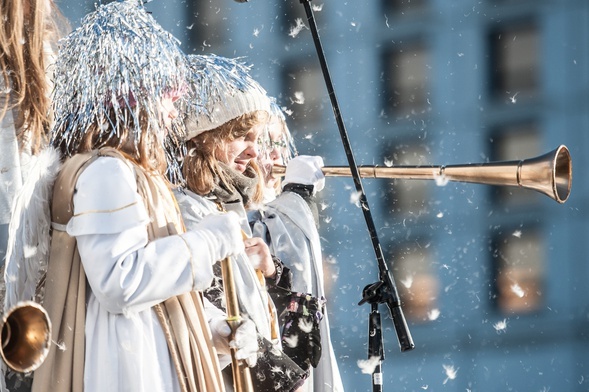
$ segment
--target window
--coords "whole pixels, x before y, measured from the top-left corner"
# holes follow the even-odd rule
[[[411,180],[395,179],[390,182],[386,188],[384,200],[386,210],[387,210],[403,218],[409,216],[418,217],[424,213],[429,205],[431,182],[423,180]],[[429,159],[429,152],[426,146],[416,141],[417,142],[401,143],[383,152],[385,164],[397,166],[408,166],[425,165],[430,164]]]
[[[427,0],[382,0],[383,6],[385,13],[393,14],[402,14],[402,15],[416,12],[421,11],[427,6]]]
[[[493,255],[496,275],[494,281],[496,304],[499,310],[505,313],[522,313],[529,312],[539,309],[542,305],[544,274],[544,260],[545,250],[542,245],[544,242],[538,230],[518,228],[509,233],[498,234],[493,244]]]
[[[225,43],[227,31],[225,27],[225,22],[227,19],[227,12],[220,3],[213,1],[209,2],[205,1],[196,1],[192,2],[188,2],[189,14],[193,16],[187,22],[189,25],[190,33],[190,41],[193,50],[207,52],[211,50],[215,50]]]
[[[314,64],[312,65],[299,64],[299,67],[293,67],[286,71],[284,75],[286,97],[284,100],[285,105],[292,111],[292,117],[295,127],[300,126],[313,127],[318,125],[322,119],[324,106],[327,96],[325,84],[320,68]]]
[[[539,89],[539,34],[534,24],[528,23],[514,26],[493,32],[490,36],[491,54],[491,67],[492,93],[494,97],[511,102],[518,99],[528,99],[536,95]]]
[[[438,278],[432,270],[432,256],[427,245],[417,241],[398,246],[389,256],[388,262],[392,267],[390,268],[394,276],[401,301],[403,310],[408,319],[417,322],[422,322],[436,319],[438,314],[437,303],[439,284]]]
[[[429,94],[429,54],[427,49],[419,42],[406,45],[398,48],[385,54],[384,61],[385,103],[385,108],[388,113],[398,117],[403,117],[423,113],[427,110]]]
[[[535,157],[541,154],[540,147],[540,140],[535,122],[523,122],[502,127],[493,139],[491,156],[494,161],[517,161]],[[515,186],[498,186],[493,188],[493,194],[495,202],[511,206],[520,206],[527,205],[538,202],[541,195],[535,191]],[[513,168],[513,176],[510,177],[515,179],[516,168]]]

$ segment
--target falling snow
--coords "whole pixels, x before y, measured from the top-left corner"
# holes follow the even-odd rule
[[[429,311],[428,310],[427,318],[428,316],[428,320],[433,321],[438,319],[441,313],[440,313],[439,309],[433,309]]]
[[[401,283],[402,283],[404,287],[408,288],[412,288],[411,287],[413,283],[413,276],[410,275],[403,279],[401,279]]]
[[[513,283],[510,287],[511,291],[517,296],[520,298],[522,298],[525,294],[524,290],[523,290],[519,284],[515,283]]]
[[[310,333],[312,331],[313,327],[313,320],[308,320],[304,318],[300,318],[298,324],[298,328],[299,326],[300,330],[306,333]]]
[[[493,324],[493,327],[498,333],[505,332],[507,327],[507,320],[505,319],[502,320],[497,322],[498,323]]]
[[[312,8],[314,12],[318,12],[322,11],[323,7],[323,4],[312,4]]]
[[[362,195],[362,192],[358,191],[355,191],[350,194],[350,203],[353,204],[358,205],[359,207],[359,202]]]
[[[445,186],[448,184],[449,180],[445,175],[441,175],[435,174],[434,177],[435,184],[438,186]]]
[[[358,359],[357,364],[363,374],[372,374],[375,370],[375,369],[379,364],[381,360],[379,356],[374,356],[369,359],[365,360],[359,360]]]
[[[296,25],[295,26],[291,26],[289,34],[289,36],[295,38],[302,30],[307,28],[301,18],[297,18],[295,21]]]
[[[299,104],[301,105],[305,103],[305,99],[304,94],[302,91],[296,91],[294,94],[294,99],[291,99],[291,102],[294,103]]]
[[[443,384],[446,384],[448,380],[453,380],[456,378],[458,369],[455,369],[454,366],[450,365],[443,365],[444,370],[446,375],[446,379],[444,380]]]
[[[23,253],[24,257],[29,258],[30,258],[37,254],[38,250],[37,246],[23,245]]]
[[[66,351],[67,349],[65,342],[62,341],[56,342],[51,341],[57,346],[57,348],[61,351]]]
[[[293,335],[285,337],[283,337],[283,343],[287,345],[289,347],[293,348],[298,346],[298,334],[293,334]]]

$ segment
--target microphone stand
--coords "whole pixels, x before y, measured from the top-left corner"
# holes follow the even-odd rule
[[[341,114],[315,21],[313,11],[310,5],[310,0],[300,0],[304,7],[323,74],[333,110],[356,189],[360,196],[359,200],[376,256],[379,269],[379,281],[365,287],[363,291],[363,297],[359,305],[367,302],[371,304],[371,312],[369,316],[369,334],[368,355],[369,359],[379,357],[379,361],[372,374],[373,391],[382,391],[383,378],[381,371],[381,366],[384,356],[381,321],[378,309],[379,304],[386,303],[393,321],[401,352],[412,350],[415,346],[409,330],[401,307],[401,303],[396,286],[385,261],[383,253],[378,237],[377,232],[363,187],[358,167],[355,161],[344,123]]]

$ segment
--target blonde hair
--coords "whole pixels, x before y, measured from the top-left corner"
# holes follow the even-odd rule
[[[41,145],[46,142],[51,120],[50,111],[49,85],[46,75],[47,60],[44,51],[44,43],[51,44],[57,42],[60,32],[58,25],[58,20],[63,24],[68,24],[51,1],[50,9],[45,6],[47,0],[0,0],[0,15],[3,19],[0,28],[0,66],[3,76],[5,88],[11,88],[12,103],[7,96],[0,109],[0,118],[3,118],[7,111],[15,107],[19,108],[19,116],[16,120],[17,126],[24,129],[17,134],[21,149],[28,142],[33,153],[37,153]],[[25,14],[25,5],[26,1],[30,7]]]
[[[204,132],[186,142],[187,154],[183,162],[182,172],[188,189],[200,195],[208,195],[219,184],[232,188],[229,181],[215,156],[215,152],[227,143],[245,135],[253,126],[268,121],[268,114],[264,111],[254,111],[231,120],[212,130]],[[263,182],[259,180],[251,202],[260,202],[263,197]],[[248,165],[258,178],[262,179],[261,171],[253,158]]]

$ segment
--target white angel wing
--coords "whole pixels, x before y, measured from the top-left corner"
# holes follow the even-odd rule
[[[13,207],[10,224],[4,278],[6,289],[4,304],[4,309],[9,309],[21,301],[35,299],[37,285],[44,275],[46,271],[49,256],[51,220],[50,213],[50,208],[53,186],[61,165],[58,151],[52,148],[47,148],[37,156],[33,157],[32,166],[22,188],[16,197]]]

